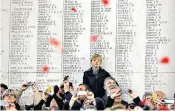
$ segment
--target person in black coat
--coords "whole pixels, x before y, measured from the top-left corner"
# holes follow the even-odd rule
[[[126,107],[124,108],[127,108],[128,104],[126,101],[122,100],[122,95],[121,90],[118,86],[114,85],[111,85],[108,90],[108,94],[106,95],[108,95],[107,100],[106,108],[110,108],[115,106],[121,104]]]
[[[77,92],[72,96],[71,100],[66,102],[64,105],[63,111],[64,110],[77,110],[86,109],[87,106],[92,105],[96,107],[98,111],[99,110],[104,110],[104,104],[101,98],[94,98],[94,96],[93,92],[91,92],[89,87],[88,86],[84,84],[80,84],[77,89]],[[89,103],[89,105],[87,105],[88,101],[87,103],[88,100],[92,102]]]
[[[136,95],[134,91],[130,89],[128,90],[130,90],[128,94],[129,94],[129,95],[133,100],[133,101],[136,105],[141,107],[142,108],[144,109],[142,110],[155,110],[156,109],[153,102],[152,93],[150,92],[145,92],[144,96],[143,97],[143,101],[141,101],[140,97]],[[147,103],[149,104],[146,104]]]
[[[91,58],[91,63],[92,67],[88,70],[84,72],[83,79],[83,83],[87,85],[92,91],[94,93],[95,97],[99,97],[102,98],[104,96],[105,92],[105,91],[103,87],[105,78],[110,77],[110,74],[105,70],[100,67],[101,63],[102,63],[102,59],[100,55],[96,54],[94,54]]]
[[[69,80],[69,76],[65,76],[64,80],[63,81],[64,85],[63,83],[64,87],[63,85],[64,93],[64,100],[66,101],[70,100],[72,96],[71,91],[72,88],[73,90],[73,85]]]
[[[102,99],[104,103],[105,107],[106,106],[108,97],[107,93],[109,92],[107,92],[110,86],[113,85],[117,85],[115,86],[119,87],[119,85],[116,80],[112,77],[107,77],[104,81],[104,88],[106,92],[105,93],[105,94]]]

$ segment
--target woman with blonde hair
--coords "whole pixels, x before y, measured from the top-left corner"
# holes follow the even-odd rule
[[[98,54],[94,54],[91,58],[91,65],[92,67],[86,71],[84,72],[83,79],[83,83],[87,85],[92,91],[94,93],[95,97],[99,97],[101,98],[105,95],[105,91],[103,87],[104,86],[104,82],[105,78],[110,77],[110,75],[106,70],[102,69],[101,65],[102,61],[102,57]]]

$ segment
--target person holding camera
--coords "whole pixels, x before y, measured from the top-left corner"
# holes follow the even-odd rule
[[[70,110],[68,109],[73,110],[84,110],[85,107],[82,106],[88,106],[83,103],[87,101],[87,100],[91,101],[92,104],[89,105],[95,105],[97,109],[98,110],[102,110],[104,109],[104,105],[102,100],[99,98],[95,98],[93,92],[91,92],[90,88],[85,84],[79,84],[79,85],[76,92],[75,93],[72,97],[71,100],[66,102],[63,109],[66,110]]]
[[[102,98],[104,96],[105,92],[104,88],[103,87],[105,78],[110,77],[110,74],[100,66],[102,62],[102,57],[98,54],[94,54],[91,58],[91,63],[92,67],[88,70],[84,72],[83,79],[83,83],[87,85],[92,91],[93,92],[95,97],[99,97]]]
[[[2,95],[2,98],[1,98],[4,102],[5,104],[6,102],[6,106],[8,103],[8,107],[7,105],[6,109],[10,109],[13,108],[11,109],[16,108],[18,110],[20,110],[21,109],[19,104],[18,103],[21,96],[24,91],[30,86],[28,82],[23,84],[22,84],[19,89],[14,90],[12,89],[8,89],[7,85],[5,88],[7,90],[4,90],[0,93],[4,93],[0,95]],[[9,101],[13,101],[14,102],[9,102]],[[2,83],[1,86],[2,87],[3,87]],[[2,107],[0,108],[4,108],[6,107]]]
[[[116,85],[112,85],[108,87],[110,88],[107,89],[107,95],[108,95],[106,107],[109,108],[113,107],[117,105],[121,104],[125,106],[126,109],[128,105],[128,103],[126,101],[122,100],[122,93],[120,88]]]
[[[108,77],[104,80],[104,84],[105,94],[102,99],[104,102],[105,107],[107,103],[107,97],[108,99],[107,95],[108,97],[107,93],[109,92],[107,92],[109,88],[111,85],[115,85],[119,87],[118,83],[116,81],[113,77]]]
[[[2,95],[2,99],[4,103],[2,107],[1,105],[1,110],[21,110],[20,106],[17,101],[17,96],[16,98],[15,91],[12,89],[8,89],[4,91]]]
[[[38,104],[37,103],[34,107],[34,110],[42,110],[44,107],[44,109],[48,109],[52,107],[56,107],[56,109],[60,109],[60,111],[63,107],[64,103],[61,96],[60,95],[59,88],[56,84],[54,87],[54,94],[52,95],[48,94],[50,93],[46,91],[48,90],[44,91],[39,91],[42,95],[42,97]]]
[[[134,103],[138,106],[139,106],[144,110],[155,110],[156,108],[156,103],[154,101],[153,97],[153,93],[149,92],[145,92],[145,93],[142,98],[144,100],[141,101],[140,97],[136,95],[134,91],[130,89],[129,88],[129,92],[128,95],[132,98]]]
[[[69,101],[70,100],[72,96],[73,86],[71,82],[69,80],[69,76],[65,76],[63,82],[64,95],[64,99],[65,101]]]

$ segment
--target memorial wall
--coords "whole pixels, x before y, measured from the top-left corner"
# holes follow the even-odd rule
[[[50,86],[61,84],[64,76],[69,75],[75,87],[83,81],[83,72],[89,68],[90,68],[90,57],[95,53],[102,55],[103,60],[102,67],[115,77],[124,92],[129,88],[132,88],[138,95],[142,96],[145,91],[151,91],[160,90],[166,93],[169,98],[172,98],[175,91],[174,83],[175,79],[175,0],[1,0],[1,32],[0,30],[1,36],[1,70],[1,83],[5,83],[11,88],[18,88],[23,83],[27,81],[37,82],[41,90],[43,90]],[[31,88],[24,92],[21,100],[31,99],[32,93]],[[123,97],[127,99],[127,95]]]

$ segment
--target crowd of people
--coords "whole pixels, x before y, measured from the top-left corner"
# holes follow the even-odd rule
[[[135,93],[132,89],[128,89],[128,94],[132,99],[132,103],[126,101],[122,99],[122,89],[114,78],[106,71],[101,67],[102,59],[100,55],[96,54],[91,57],[91,63],[92,67],[86,71],[85,71],[82,79],[82,83],[75,89],[73,84],[69,81],[68,76],[65,77],[62,84],[53,86],[53,94],[51,94],[46,90],[43,91],[39,90],[38,85],[34,83],[29,82],[21,85],[21,87],[17,90],[12,89],[8,89],[7,85],[3,84],[0,85],[1,101],[0,105],[2,110],[23,110],[19,104],[20,98],[23,93],[27,88],[31,86],[34,93],[33,98],[34,102],[30,105],[25,105],[25,110],[47,110],[51,111],[58,110],[90,110],[94,111],[99,110],[127,110],[131,111],[138,110],[175,110],[175,103],[170,104],[170,105],[165,102],[166,98],[166,94],[161,91],[147,92],[146,91],[142,98],[135,94]]]

